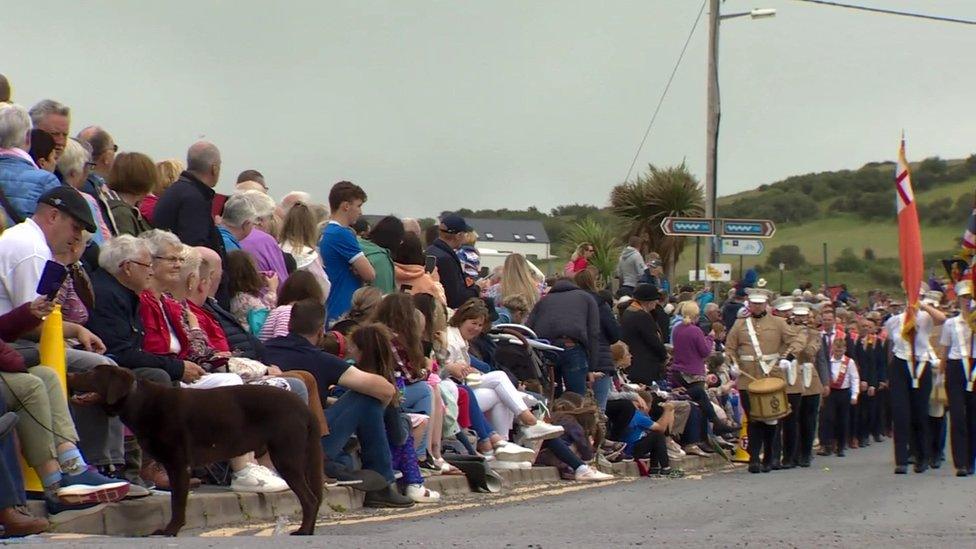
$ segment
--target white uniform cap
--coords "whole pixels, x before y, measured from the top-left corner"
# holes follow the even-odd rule
[[[747,288],[746,291],[748,298],[749,303],[768,303],[770,297],[770,293],[766,290],[759,288]]]

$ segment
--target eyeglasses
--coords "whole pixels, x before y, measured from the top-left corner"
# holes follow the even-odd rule
[[[171,263],[184,263],[186,258],[178,256],[155,256],[154,254],[153,258],[158,260],[165,261]]]
[[[95,168],[96,167],[96,163],[94,162],[86,162],[84,166],[86,167],[84,168],[91,170]]]
[[[136,264],[149,269],[153,268],[153,263],[144,263],[139,261],[133,260],[128,260],[122,263],[126,263],[125,262]]]

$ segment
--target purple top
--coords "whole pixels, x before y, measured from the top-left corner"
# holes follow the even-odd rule
[[[274,290],[279,291],[288,276],[283,254],[280,245],[273,237],[259,229],[255,228],[243,239],[239,241],[240,247],[254,258],[259,271],[274,271],[277,275],[279,286]]]
[[[710,336],[706,336],[696,324],[687,324],[680,322],[672,331],[673,349],[673,370],[692,375],[704,375],[706,371],[704,361],[712,352],[714,348],[714,339]]]

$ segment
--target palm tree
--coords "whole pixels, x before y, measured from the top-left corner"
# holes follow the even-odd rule
[[[621,248],[619,237],[619,230],[611,224],[604,223],[588,216],[571,227],[563,237],[563,243],[570,252],[583,242],[587,242],[594,246],[595,254],[590,260],[590,265],[595,266],[605,284],[609,283],[614,272]]]
[[[610,201],[612,211],[629,224],[628,236],[641,236],[644,241],[642,252],[655,251],[661,255],[666,277],[670,277],[686,242],[684,237],[670,237],[663,234],[660,225],[665,217],[702,217],[704,213],[704,193],[701,184],[683,163],[677,166],[661,169],[651,164],[647,173],[639,176],[635,181],[617,185],[611,192]]]

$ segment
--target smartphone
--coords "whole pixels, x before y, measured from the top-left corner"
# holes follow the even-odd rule
[[[56,296],[62,285],[68,273],[67,268],[59,263],[49,260],[46,263],[36,290],[38,294],[46,296],[49,300],[53,300]]]
[[[427,255],[425,259],[425,273],[432,273],[436,266],[436,260],[437,260],[436,256],[431,255]]]
[[[409,293],[412,289],[412,285],[408,284],[402,284],[400,287],[400,292],[407,293]]]

